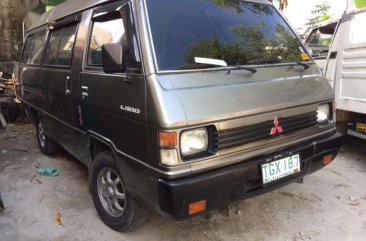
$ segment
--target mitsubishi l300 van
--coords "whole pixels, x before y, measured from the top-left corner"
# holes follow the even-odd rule
[[[37,130],[39,148],[47,155],[54,155],[62,147],[86,165],[89,171],[90,188],[95,206],[102,220],[113,229],[127,231],[144,222],[151,208],[163,215],[180,220],[228,205],[232,202],[270,191],[295,181],[302,180],[304,176],[320,169],[331,162],[337,154],[341,139],[334,126],[334,95],[331,88],[297,36],[274,6],[266,0],[236,1],[194,0],[177,1],[165,0],[125,0],[121,1],[85,0],[66,2],[45,13],[39,22],[29,29],[23,49],[19,74],[21,82],[21,100]]]

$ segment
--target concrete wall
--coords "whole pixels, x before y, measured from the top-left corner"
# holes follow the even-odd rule
[[[22,5],[20,0],[0,0],[0,62],[19,61],[19,57],[22,45],[22,19],[16,16],[17,9],[21,8]]]

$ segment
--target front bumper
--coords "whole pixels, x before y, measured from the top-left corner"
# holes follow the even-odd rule
[[[165,216],[169,216],[175,219],[183,219],[189,217],[189,204],[195,202],[202,200],[207,200],[206,211],[216,209],[230,204],[235,201],[255,196],[278,188],[302,178],[306,175],[323,168],[322,156],[332,154],[334,158],[337,154],[342,140],[341,134],[335,133],[333,135],[310,142],[305,143],[273,153],[269,155],[260,156],[240,163],[209,172],[193,176],[172,180],[159,179],[158,184],[160,210]],[[260,164],[270,161],[275,158],[288,156],[299,152],[301,159],[301,172],[295,174],[278,180],[269,184],[263,185]]]

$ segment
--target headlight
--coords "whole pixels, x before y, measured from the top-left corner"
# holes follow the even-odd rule
[[[199,129],[190,130],[182,132],[180,141],[181,153],[184,156],[188,156],[200,153],[206,151],[208,147],[208,133],[207,128],[197,128]]]
[[[330,105],[328,104],[321,104],[323,105],[319,105],[317,113],[317,117],[318,123],[322,123],[328,121],[330,114]]]

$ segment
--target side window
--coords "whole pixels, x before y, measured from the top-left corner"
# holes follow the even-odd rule
[[[94,21],[90,40],[88,54],[88,58],[87,62],[88,66],[97,67],[102,67],[102,55],[101,50],[103,45],[109,43],[120,43],[124,46],[127,46],[126,41],[126,37],[125,28],[121,17],[116,19],[111,19],[104,21]]]
[[[323,27],[325,28],[318,28],[313,30],[310,35],[306,41],[306,44],[312,49],[313,53],[313,57],[322,58],[326,58],[328,54],[329,47],[333,37],[333,32],[332,34],[330,30],[326,31],[329,28]]]
[[[87,67],[102,69],[100,68],[103,67],[102,58],[102,46],[108,43],[121,44],[123,48],[123,61],[122,66],[125,70],[134,71],[137,73],[141,73],[141,60],[139,54],[134,19],[132,16],[132,8],[130,3],[124,3],[120,2],[112,3],[101,6],[94,9],[92,20],[92,28],[89,40],[87,54],[85,61]]]
[[[39,32],[32,35],[28,36],[24,49],[22,59],[22,63],[27,64],[35,65],[39,65],[41,64],[44,45],[44,41],[46,32],[45,30],[40,32]]]
[[[49,65],[64,66],[70,66],[71,64],[73,51],[77,29],[77,25],[73,25],[54,30],[50,34],[49,42],[47,50],[45,63]]]

